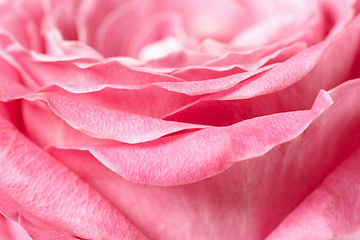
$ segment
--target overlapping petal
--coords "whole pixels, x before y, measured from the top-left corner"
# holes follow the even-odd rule
[[[0,118],[0,137],[1,141],[0,150],[0,190],[1,194],[0,203],[0,211],[10,218],[19,215],[31,224],[27,230],[38,239],[46,239],[50,236],[56,236],[56,239],[68,239],[78,237],[88,239],[148,239],[127,220],[127,218],[97,192],[44,151],[18,132],[6,119]],[[48,235],[42,234],[43,230],[54,233]],[[36,234],[39,230],[41,234]]]
[[[357,175],[360,142],[359,79],[345,82],[358,74],[357,66],[360,52],[360,30],[359,1],[349,0],[286,1],[282,0],[262,1],[184,1],[169,0],[149,1],[44,0],[40,1],[6,0],[0,2],[0,100],[6,103],[0,103],[0,212],[7,218],[19,222],[34,239],[201,239],[264,239],[270,234],[269,239],[310,238],[329,239],[356,236],[360,226]],[[312,231],[316,225],[321,231]]]
[[[319,96],[311,110],[276,114],[248,120],[223,128],[211,128],[199,131],[181,134],[135,145],[114,143],[72,146],[76,149],[88,150],[101,162],[110,169],[129,180],[148,184],[165,185],[182,184],[196,181],[217,174],[229,167],[232,163],[262,155],[272,148],[297,136],[318,116],[331,104],[331,100],[324,92],[320,92]],[[65,145],[59,148],[73,148]]]
[[[31,239],[23,228],[18,224],[11,220],[7,219],[1,215],[0,216],[0,238],[6,240],[31,240]]]
[[[326,178],[323,183],[300,204],[279,226],[267,239],[274,239],[278,240],[287,239],[337,239],[337,237],[347,237],[360,229],[360,179],[358,173],[360,169],[360,151],[358,151],[343,163]]]
[[[337,88],[330,93],[334,101],[333,105],[310,125],[308,129],[298,137],[289,142],[279,145],[264,155],[236,163],[230,168],[219,175],[191,184],[176,186],[161,187],[147,186],[132,183],[125,180],[101,164],[86,151],[50,149],[51,153],[95,188],[114,202],[116,206],[124,211],[131,220],[137,224],[150,238],[159,239],[217,239],[221,238],[230,239],[263,239],[274,230],[281,221],[290,213],[315,189],[320,186],[325,177],[359,148],[360,132],[359,122],[360,112],[357,105],[360,80],[354,80],[346,83]],[[97,173],[96,177],[92,174]]]

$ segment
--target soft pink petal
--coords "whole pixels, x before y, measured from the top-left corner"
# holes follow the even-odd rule
[[[235,89],[237,90],[231,89],[233,91],[223,99],[231,99],[248,98],[259,95],[271,93],[285,88],[295,83],[304,77],[310,71],[315,67],[324,51],[326,48],[326,43],[323,43],[310,47],[282,63],[277,65],[269,71],[263,73],[258,75],[239,85]]]
[[[205,99],[237,99],[248,98],[264,94],[272,93],[280,90],[287,86],[295,83],[301,80],[299,84],[303,90],[308,91],[318,90],[320,88],[330,89],[345,81],[352,70],[353,63],[357,55],[358,51],[360,27],[360,18],[358,17],[342,33],[333,37],[331,41],[327,41],[309,48],[282,63],[277,65],[270,70],[255,76],[239,84],[234,88],[219,94],[221,96],[215,96],[205,97]]]
[[[111,72],[117,76],[122,76],[126,77],[127,82],[134,79],[144,79],[144,82],[160,82],[167,81],[165,82],[156,84],[159,86],[171,91],[175,91],[191,95],[197,95],[217,91],[224,90],[239,82],[239,81],[234,82],[230,79],[221,79],[221,82],[227,82],[227,85],[219,87],[217,82],[213,82],[218,79],[210,79],[209,81],[192,83],[182,82],[180,83],[173,78],[167,76],[159,75],[155,76],[154,74],[143,72],[139,73],[140,68],[133,71],[127,67],[123,66],[120,64],[110,64],[99,68],[106,72]],[[46,69],[51,69],[51,72],[56,71],[57,64],[52,64],[46,63],[48,66],[39,67],[40,63],[32,62],[31,58],[27,60],[23,60],[22,64],[28,74],[33,75],[42,80],[44,84],[55,81],[50,79],[46,81],[43,76],[51,76],[55,74],[46,73],[43,71],[49,71]],[[83,69],[77,69],[69,63],[68,70],[62,73],[68,73],[72,76],[85,72],[90,72]],[[105,85],[115,83],[113,82],[102,82],[100,77],[96,84],[98,89]],[[311,66],[308,66],[309,68],[316,63],[316,56],[311,56],[307,60]],[[297,80],[295,71],[292,81],[283,83],[284,87]],[[86,81],[95,81],[93,79],[98,79],[97,77],[90,73]],[[58,79],[57,81],[64,85],[64,82],[68,82],[64,76],[64,79]],[[124,69],[123,71],[115,70],[115,65],[117,65],[116,68]],[[14,59],[20,59],[20,56],[15,55]],[[63,70],[65,64],[62,62],[61,69]],[[131,74],[139,74],[137,78]],[[303,56],[299,56],[293,60],[299,59]],[[121,85],[121,81],[117,81],[117,84]],[[236,79],[242,79],[242,77],[236,77]],[[252,86],[252,84],[248,84],[248,88]],[[268,88],[267,84],[261,84]],[[71,78],[77,80],[76,76]],[[210,89],[208,85],[214,86]],[[283,68],[288,68],[286,64]],[[153,80],[146,81],[151,78]],[[92,69],[98,67],[94,66]],[[304,53],[305,56],[308,53]],[[59,75],[58,76],[65,75],[63,74]],[[172,83],[174,81],[177,83]],[[110,67],[110,71],[108,67]]]
[[[223,66],[232,66],[237,65],[245,70],[249,70],[248,71],[256,69],[271,61],[272,62],[281,62],[295,55],[306,48],[306,44],[302,42],[298,42],[279,49],[273,52],[259,51],[254,53],[248,54],[241,52],[240,53],[236,52],[231,52],[220,58],[215,60],[206,62],[204,65],[207,66],[212,66],[216,67]]]
[[[149,60],[140,65],[149,68],[157,69],[158,71],[170,73],[176,70],[180,71],[183,69],[191,68],[191,66],[200,66],[206,62],[216,58],[216,56],[200,52],[187,50],[178,50],[170,53],[163,57]],[[200,77],[199,80],[203,78]],[[183,78],[186,79],[188,78]]]
[[[66,1],[61,1],[43,0],[41,8],[44,9],[45,15],[42,20],[41,27],[42,34],[44,37],[44,52],[49,55],[59,58],[90,58],[103,60],[103,56],[94,49],[83,42],[77,41],[79,33],[78,32],[78,11],[81,1],[68,0]]]
[[[113,61],[94,65],[86,68],[80,68],[70,62],[44,62],[32,61],[23,56],[20,64],[26,73],[35,77],[45,84],[60,84],[69,91],[87,91],[100,89],[106,86],[120,88],[129,87],[129,81],[134,80],[131,84],[137,84],[130,87],[145,87],[138,84],[143,84],[149,83],[154,84],[165,89],[190,95],[196,95],[210,93],[228,89],[240,82],[267,68],[258,70],[258,71],[243,73],[221,78],[210,79],[205,81],[183,82],[180,79],[161,74],[150,73],[135,67],[135,69]],[[227,99],[240,98],[272,92],[286,87],[296,82],[317,65],[325,51],[333,48],[337,49],[340,41],[338,36],[337,41],[316,45],[301,52],[283,63],[280,64],[274,69],[254,78],[250,79],[239,86],[241,90],[231,89],[232,93],[227,94]],[[354,27],[350,27],[340,36],[344,39],[346,35],[354,36],[356,27],[355,22]],[[105,72],[110,75],[105,79],[97,74],[98,71]],[[21,59],[17,54],[12,53],[17,60]],[[79,90],[77,86],[87,87],[87,89]],[[348,45],[349,52],[353,47],[352,43]],[[122,77],[119,79],[114,79],[114,75]],[[296,68],[293,66],[302,66],[302,69]],[[352,41],[356,42],[356,38],[352,37]],[[51,76],[58,76],[55,79]],[[68,82],[70,78],[73,82]],[[59,74],[53,73],[59,72]]]
[[[78,32],[78,11],[81,2],[70,0],[68,1],[43,1],[43,7],[45,10],[45,16],[42,22],[42,33],[45,39],[45,52],[50,55],[60,57],[67,57],[71,56],[73,58],[80,57],[84,58],[103,59],[103,56],[94,49],[83,42],[77,41],[79,33]]]
[[[58,232],[57,234],[71,235],[89,239],[147,239],[127,220],[124,215],[93,189],[62,165],[27,139],[5,120],[1,118],[0,123],[0,151],[1,155],[0,164],[0,210],[7,216],[15,216],[18,212],[40,230],[44,228]],[[42,235],[37,239],[49,239]]]
[[[38,60],[24,52],[13,52],[11,58],[17,63],[17,67],[20,72],[30,75],[34,80],[38,82],[44,87],[55,84],[60,86],[69,91],[76,92],[84,92],[95,91],[107,87],[123,89],[143,88],[153,83],[160,82],[165,82],[182,81],[181,79],[167,75],[152,72],[125,65],[117,61],[111,60],[100,62],[84,67],[78,66],[82,64],[77,62],[77,60],[65,60],[61,61],[53,60],[44,61],[43,59]]]
[[[325,92],[321,92],[311,110],[270,115],[249,120],[224,128],[211,128],[200,131],[171,136],[154,141],[135,145],[123,144],[91,145],[74,147],[80,149],[88,150],[107,167],[129,180],[149,184],[167,185],[189,183],[217,174],[227,168],[234,162],[243,160],[262,155],[278,144],[288,141],[299,135],[309,124],[331,104],[331,100]]]
[[[111,11],[115,9],[121,5],[126,5],[132,1],[124,0],[98,1],[97,0],[90,0],[86,1],[82,1],[77,13],[78,17],[77,19],[78,29],[78,36],[80,41],[85,43],[90,46],[95,47],[95,43],[97,36],[97,31],[105,18],[110,15]]]
[[[306,42],[308,45],[312,45],[321,41],[324,37],[323,18],[320,7],[317,1],[299,1],[297,2],[291,1],[276,0],[274,1],[263,2],[253,1],[253,8],[263,13],[263,16],[246,28],[239,32],[237,36],[232,40],[232,44],[248,49],[256,48],[268,45],[281,43],[290,43],[300,41]]]
[[[234,86],[240,82],[256,74],[267,70],[273,66],[267,66],[253,71],[240,73],[220,78],[214,78],[202,81],[197,81],[189,82],[173,76],[154,72],[150,72],[148,68],[142,68],[125,65],[117,61],[111,60],[90,65],[86,67],[81,67],[77,66],[76,61],[69,60],[59,61],[48,61],[34,60],[32,56],[18,49],[15,51],[9,52],[7,56],[12,59],[16,68],[22,73],[28,75],[43,86],[56,85],[60,86],[66,90],[76,93],[94,91],[109,87],[119,89],[137,89],[146,87],[152,84],[167,90],[190,95],[198,95],[210,93],[228,89]]]
[[[295,71],[289,70],[292,68],[282,68],[282,66],[287,66],[287,61],[279,65],[268,71],[250,78],[246,80],[229,90],[205,97],[191,103],[164,117],[169,120],[211,125],[222,124],[224,125],[252,117],[259,116],[266,114],[290,110],[297,106],[301,108],[307,107],[312,101],[320,89],[330,89],[347,80],[349,76],[358,76],[356,72],[358,68],[354,64],[359,54],[358,48],[360,39],[360,35],[359,22],[355,21],[353,25],[346,31],[333,40],[322,55],[312,70],[294,84],[284,89],[280,90],[287,81],[292,81],[294,76]],[[285,75],[285,79],[274,80]],[[266,86],[267,83],[275,84],[272,86]],[[267,92],[273,92],[270,94],[261,95]],[[218,101],[220,98],[229,101]],[[278,72],[279,69],[285,70]],[[303,65],[299,62],[299,66]]]
[[[156,118],[160,118],[165,115],[193,102],[200,98],[197,96],[190,96],[183,94],[170,92],[156,86],[152,86],[142,89],[119,89],[105,88],[99,91],[81,94],[77,94],[76,97],[79,102],[90,104],[103,107],[103,108],[127,112],[142,115],[144,115]],[[64,92],[61,88],[53,86],[42,90],[45,92],[50,92],[60,94]]]
[[[0,239],[5,240],[31,240],[30,236],[27,233],[20,225],[8,219],[7,219],[0,214]]]
[[[302,80],[303,77],[312,69],[316,66],[318,59],[324,50],[324,45],[319,45],[305,50],[297,55],[281,63],[274,66],[268,70],[253,76],[241,82],[234,87],[227,90],[208,95],[181,108],[165,116],[166,119],[178,121],[186,121],[188,115],[189,117],[189,122],[208,122],[205,118],[207,114],[211,115],[212,111],[216,111],[217,106],[216,100],[234,100],[250,98],[249,102],[254,102],[250,104],[258,105],[259,103],[255,97],[279,91],[290,85]],[[204,116],[197,117],[198,114],[206,110],[201,106],[207,106],[209,103],[216,106],[213,110],[207,111]],[[315,91],[319,91],[321,87],[326,87],[320,82],[318,87],[314,88]],[[309,77],[308,84],[313,84],[309,81],[314,79]],[[218,105],[227,105],[223,102],[219,102]],[[176,84],[170,83],[167,85],[172,87]],[[245,106],[246,99],[240,104]],[[203,82],[193,82],[193,84],[200,84]],[[248,73],[247,72],[234,75],[235,76]],[[276,103],[273,112],[276,112]],[[195,91],[196,87],[191,89]],[[273,96],[268,98],[272,100]],[[311,97],[314,95],[310,95],[307,97]],[[215,101],[214,105],[211,101]],[[331,82],[332,78],[328,81]],[[228,79],[230,77],[224,77]],[[298,89],[297,85],[295,88]],[[205,119],[205,121],[200,120]]]
[[[25,47],[36,51],[40,51],[43,49],[41,36],[40,34],[39,19],[42,14],[40,5],[40,1],[36,0],[32,1],[32,6],[26,6],[28,5],[25,1],[21,0],[12,1],[7,0],[0,2],[0,30],[1,34],[5,34],[8,36],[10,36]]]
[[[339,161],[342,161],[350,155],[354,150],[359,149],[352,157],[347,160],[327,178],[321,186],[317,189],[289,215],[273,234],[269,239],[329,239],[338,236],[345,236],[357,230],[360,226],[360,220],[359,216],[360,206],[358,201],[360,192],[357,182],[360,180],[358,176],[359,165],[360,119],[360,112],[358,106],[358,92],[360,89],[360,80],[351,80],[331,91],[331,95],[334,99],[335,103],[325,115],[323,120],[325,124],[317,134],[323,137],[322,141],[317,140],[319,146],[312,146],[313,151],[324,151],[323,156],[318,154],[312,161],[316,161],[316,159],[323,159],[328,166],[326,171],[321,172],[319,168],[311,168],[317,170],[317,174],[329,172]],[[327,118],[329,122],[325,122]]]
[[[152,67],[160,71],[165,72],[188,81],[198,81],[202,80],[228,76],[246,71],[253,71],[265,65],[271,65],[271,64],[284,61],[306,48],[305,43],[296,43],[276,50],[276,48],[264,48],[254,52],[252,51],[233,51],[225,53],[219,57],[203,54],[205,53],[196,53],[183,51],[171,53],[165,57],[148,62],[143,65],[145,67]]]
[[[277,146],[266,154],[256,158],[236,163],[223,173],[196,183],[186,185],[170,187],[156,187],[130,183],[109,170],[89,155],[87,151],[62,150],[50,151],[56,156],[67,166],[77,173],[101,193],[105,195],[135,223],[151,238],[160,240],[175,239],[198,239],[202,240],[213,239],[263,239],[309,194],[320,184],[327,174],[356,149],[360,140],[360,129],[359,125],[360,115],[358,105],[359,80],[354,80],[343,85],[331,93],[336,103],[311,124],[303,134],[291,141]]]
[[[64,59],[88,58],[93,59],[102,60],[103,58],[100,53],[88,46],[80,42],[63,40],[58,32],[54,30],[47,29],[45,35],[45,43],[46,53],[53,57],[56,57],[61,60]]]
[[[85,103],[77,100],[75,95],[47,93],[41,93],[39,94],[32,94],[24,97],[24,98],[32,101],[39,100],[45,101],[53,112],[68,123],[72,127],[93,137],[104,139],[110,139],[130,143],[138,143],[153,140],[168,134],[185,130],[191,130],[205,128],[206,126],[172,122],[117,110],[108,109],[108,108]]]
[[[77,21],[78,16],[77,14],[81,1],[69,0],[58,1],[48,0],[43,0],[42,7],[45,13],[45,17],[43,21],[47,24],[53,24],[56,29],[60,32],[63,39],[70,40],[78,40],[78,35],[77,29],[78,19]]]
[[[250,78],[246,81],[242,82],[235,87],[230,89],[222,99],[237,99],[246,98],[278,91],[297,82],[311,71],[310,78],[314,77],[324,79],[328,78],[334,81],[328,81],[329,87],[325,87],[328,89],[335,86],[335,79],[345,78],[344,72],[349,71],[356,55],[359,42],[359,27],[360,18],[356,17],[339,35],[338,31],[326,40],[299,53],[268,71]],[[178,87],[179,83],[171,83],[163,87],[172,91],[181,91]],[[186,94],[195,94],[197,93],[187,91]],[[211,96],[209,99],[218,98],[218,96]],[[333,69],[329,72],[327,69]],[[317,82],[322,84],[322,81]],[[316,66],[316,70],[312,71],[315,68]]]
[[[325,26],[325,29],[328,29],[328,33],[327,38],[333,37],[342,32],[344,27],[356,16],[356,9],[354,6],[357,1],[351,0],[346,0],[342,1],[336,0],[320,0],[319,3],[323,11],[325,22],[328,26]]]
[[[131,113],[120,110],[111,109],[103,103],[103,105],[97,105],[91,102],[91,98],[86,101],[86,98],[65,92],[66,91],[54,92],[32,93],[20,83],[12,82],[13,78],[6,75],[0,81],[4,87],[0,89],[0,96],[2,101],[9,101],[16,99],[24,98],[32,101],[39,100],[45,101],[53,112],[68,123],[72,127],[81,131],[91,136],[104,139],[111,139],[119,141],[131,143],[142,142],[152,140],[168,134],[185,130],[197,129],[206,127],[206,126],[187,124],[167,121],[146,116]]]
[[[153,239],[262,239],[312,191],[316,189],[325,176],[358,147],[359,137],[359,116],[357,105],[359,89],[359,80],[345,84],[331,93],[336,103],[317,120],[312,120],[319,112],[306,111],[280,114],[248,120],[226,128],[216,128],[164,137],[152,142],[132,145],[126,144],[105,145],[110,141],[98,141],[110,150],[105,155],[102,151],[89,150],[107,166],[132,180],[154,184],[177,184],[201,179],[218,173],[227,167],[228,162],[220,161],[220,165],[202,164],[200,160],[214,159],[218,160],[231,159],[235,155],[250,157],[260,157],[235,164],[221,175],[194,184],[167,188],[142,186],[127,182],[97,164],[92,165],[86,170],[81,168],[89,156],[81,158],[77,169],[71,159],[66,163],[77,172],[83,172],[87,182],[101,193],[105,195],[141,229]],[[341,37],[337,36],[352,15],[347,10],[336,16],[335,27],[331,32],[323,49],[309,56],[299,54],[286,62],[249,79],[252,75],[238,74],[242,71],[237,69],[226,72],[235,76],[218,79],[219,71],[206,71],[199,80],[211,79],[207,81],[188,83],[176,78],[150,73],[146,69],[136,68],[132,69],[117,63],[110,64],[105,67],[101,64],[84,67],[77,61],[42,63],[27,56],[19,66],[10,61],[22,74],[34,75],[44,85],[58,84],[65,89],[76,93],[89,92],[107,87],[130,89],[147,88],[154,85],[178,94],[197,95],[227,91],[207,100],[250,98],[259,95],[273,93],[288,87],[305,92],[303,101],[308,102],[320,88],[328,89],[344,81],[348,76],[357,51],[359,31],[358,27],[347,28]],[[95,137],[129,141],[147,141],[153,138],[140,139],[131,135],[132,128],[123,139],[123,127],[131,129],[130,121],[137,120],[143,126],[142,120],[153,123],[147,130],[156,138],[179,130],[164,131],[157,125],[166,121],[156,121],[136,115],[121,112],[126,124],[117,128],[119,111],[110,110],[115,121],[108,123],[97,114],[93,114],[94,109],[106,114],[110,113],[101,106],[97,106],[69,94],[59,95],[52,92],[36,94],[32,98],[28,96],[29,89],[16,81],[12,83],[0,80],[5,87],[0,90],[2,100],[9,100],[26,95],[29,100],[40,97],[49,103],[52,110],[76,128],[86,127],[81,130]],[[61,239],[62,231],[52,229],[54,220],[48,225],[32,217],[33,212],[17,214],[17,208],[2,192],[0,209],[5,207],[11,217],[17,216],[34,236],[45,239]],[[117,85],[116,79],[111,83],[98,79],[97,71],[105,71],[115,75],[124,73],[112,71],[120,66],[125,67],[123,83],[135,78],[134,85]],[[81,122],[71,112],[74,99],[88,112],[78,112]],[[336,0],[329,1],[330,12],[349,4]],[[295,121],[299,118],[279,120],[283,116],[296,116],[302,113],[310,115],[301,123]],[[161,148],[156,143],[179,143],[177,139],[184,139],[185,143],[178,148],[172,146]],[[198,151],[184,152],[184,148],[195,149],[194,145],[207,151],[210,156]],[[124,163],[125,168],[118,162],[118,156],[124,156],[133,161]],[[48,234],[39,231],[37,225],[51,226]],[[154,146],[164,152],[146,151],[143,146]],[[18,79],[11,71],[4,74],[7,79]],[[146,157],[139,164],[137,152],[143,152]],[[112,146],[124,146],[125,152],[111,149]],[[294,126],[298,128],[287,136],[277,133],[288,132]],[[62,106],[63,98],[69,98],[70,106]],[[235,150],[227,148],[235,143],[241,143],[245,150],[238,146],[234,146]],[[266,119],[280,124],[275,126],[266,125]],[[74,82],[66,80],[75,73],[77,77]],[[64,69],[69,70],[60,81],[55,77],[62,77]],[[78,232],[89,234],[83,226]],[[250,128],[254,130],[247,134],[241,131]],[[325,108],[320,101],[314,107]],[[211,148],[210,141],[220,148]],[[27,180],[24,185],[27,189],[31,182]],[[182,165],[177,159],[184,160],[187,165]],[[298,136],[310,123],[310,128]],[[84,212],[83,219],[88,220],[88,215]],[[300,71],[296,68],[308,64]],[[77,156],[74,150],[69,156]],[[187,154],[193,158],[181,158]],[[145,82],[136,82],[138,77]],[[15,194],[14,199],[23,199]],[[97,169],[102,173],[95,176]],[[260,140],[257,134],[266,138]],[[33,165],[29,172],[39,165]],[[292,139],[289,143],[279,144]],[[276,146],[271,152],[264,153]],[[183,80],[190,80],[183,75]],[[109,130],[102,134],[104,128]],[[140,126],[139,133],[144,130]],[[285,73],[278,78],[279,73]],[[250,141],[252,136],[256,141]]]
[[[233,100],[205,100],[201,99],[184,106],[169,114],[163,116],[163,119],[173,121],[190,123],[195,124],[201,124],[215,126],[228,126],[240,122],[244,120],[271,114],[285,112],[294,111],[302,109],[307,109],[312,105],[315,94],[309,93],[304,96],[302,88],[294,86],[272,94],[263,95],[247,99]]]
[[[310,195],[290,214],[286,218],[272,234],[267,238],[268,240],[303,239],[325,240],[340,237],[345,237],[352,234],[360,228],[360,151],[358,151],[343,163],[325,179],[323,183]]]
[[[2,59],[0,57],[0,69],[1,67],[0,76],[1,87],[0,92],[0,99],[3,101],[7,99],[11,99],[29,93],[31,91],[21,84],[20,85],[21,78],[16,70]]]
[[[127,56],[129,53],[129,48],[132,42],[135,41],[134,36],[145,23],[146,25],[149,15],[153,8],[153,1],[129,1],[119,5],[107,14],[101,21],[101,23],[96,31],[95,46],[105,57],[118,56]]]

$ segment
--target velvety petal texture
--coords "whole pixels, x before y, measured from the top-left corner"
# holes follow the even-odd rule
[[[103,164],[127,179],[140,183],[169,185],[187,183],[200,180],[218,173],[229,167],[231,163],[262,155],[278,144],[288,141],[299,135],[308,125],[332,103],[331,99],[325,92],[321,92],[311,110],[277,114],[252,119],[224,128],[212,128],[192,133],[177,135],[142,144],[134,145],[116,144],[81,146],[76,148],[89,151]]]
[[[283,220],[289,214],[310,194],[318,188],[327,175],[331,176],[333,170],[359,149],[360,135],[360,109],[353,107],[357,105],[360,80],[353,80],[330,92],[334,102],[327,111],[314,121],[304,133],[294,140],[278,146],[262,156],[239,162],[220,174],[202,181],[186,185],[167,187],[155,187],[136,184],[125,180],[102,165],[87,152],[75,150],[55,149],[49,149],[50,153],[61,158],[62,162],[89,182],[92,186],[112,199],[116,206],[126,212],[128,217],[145,231],[150,238],[157,239],[191,239],[195,237],[199,239],[265,239]],[[357,216],[356,204],[345,205]],[[295,238],[298,233],[289,231],[288,236],[283,239]],[[354,195],[351,199],[356,202],[358,198]],[[360,226],[349,219],[354,226]],[[357,229],[353,227],[347,234]],[[356,167],[351,170],[356,174]],[[93,171],[98,172],[95,178]],[[86,168],[82,162],[87,162]],[[355,190],[358,185],[354,184]]]
[[[122,213],[118,211],[98,193],[54,159],[23,136],[10,124],[2,118],[0,123],[1,129],[1,180],[0,185],[2,194],[0,206],[2,212],[9,217],[18,217],[30,221],[29,225],[35,225],[36,227],[29,227],[30,234],[34,234],[37,239],[46,239],[50,236],[76,237],[102,239],[146,239],[126,218]],[[52,231],[45,235],[37,233],[37,228],[44,228]]]
[[[358,238],[360,229],[360,180],[358,176],[360,147],[360,70],[360,0],[305,0],[301,1],[279,0],[264,1],[258,0],[63,0],[0,0],[0,239],[107,239],[210,240],[345,239]]]

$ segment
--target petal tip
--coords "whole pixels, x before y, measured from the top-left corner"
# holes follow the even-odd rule
[[[313,105],[312,110],[318,115],[320,114],[333,104],[333,101],[331,97],[325,90],[321,89]]]

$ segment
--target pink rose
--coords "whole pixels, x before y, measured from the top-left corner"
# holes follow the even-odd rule
[[[222,0],[182,0],[0,0],[0,213],[7,218],[0,217],[0,236],[6,236],[10,219],[18,222],[32,238],[39,240],[81,239],[232,240],[360,239],[360,78],[360,5],[360,1],[352,0]]]
[[[7,219],[1,215],[0,216],[0,239],[5,240],[31,240],[31,239],[23,228],[18,224],[13,221]]]

